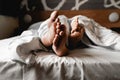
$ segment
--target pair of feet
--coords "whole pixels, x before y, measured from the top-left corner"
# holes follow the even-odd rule
[[[53,51],[59,56],[62,56],[67,54],[68,50],[66,46],[66,41],[67,37],[66,30],[66,26],[60,23],[59,19],[56,17],[58,17],[58,13],[59,12],[55,11],[53,12],[52,12],[50,16],[47,20],[47,24],[48,30],[45,34],[41,39],[42,43],[47,47],[52,46]],[[69,38],[69,44],[72,46],[76,47],[76,45],[81,39],[84,33],[84,31],[83,27],[79,26],[78,22],[78,18],[75,18],[71,23],[71,28],[72,28]]]

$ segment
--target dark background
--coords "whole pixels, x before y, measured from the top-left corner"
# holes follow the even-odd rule
[[[13,16],[17,16],[27,12],[26,7],[25,9],[25,5],[22,9],[20,7],[22,0],[0,0],[0,14],[5,15]],[[79,7],[79,11],[81,9],[106,9],[105,7],[104,6],[104,0],[88,0],[86,3]],[[28,2],[28,6],[30,9],[31,10],[34,5],[36,7],[35,10],[42,10],[40,11],[45,10],[43,7],[42,2],[41,4],[41,0],[27,0]],[[75,0],[66,0],[65,4],[59,9],[62,10],[71,10],[72,7],[75,6]],[[46,3],[48,7],[53,9],[54,8],[62,1],[60,0],[46,0]],[[107,9],[112,9],[116,7],[112,6],[108,8]],[[107,3],[107,4],[111,4],[110,0],[108,0]],[[116,2],[120,0],[115,0]],[[81,1],[83,0],[79,0]],[[120,7],[120,4],[119,5]]]

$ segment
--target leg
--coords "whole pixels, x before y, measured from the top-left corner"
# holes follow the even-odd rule
[[[69,45],[73,47],[74,49],[76,47],[78,42],[80,41],[84,34],[84,28],[80,25],[79,25],[77,16],[71,23],[71,28],[72,28],[69,38]]]
[[[57,26],[57,33],[54,38],[52,47],[55,53],[59,56],[63,56],[67,54],[68,50],[66,46],[66,40],[67,38],[66,29],[64,25],[59,25],[61,26]]]
[[[47,24],[48,29],[47,27],[48,30],[47,31],[41,38],[42,43],[47,47],[51,46],[56,33],[56,28],[57,24],[60,24],[58,17],[57,19],[58,14],[57,11],[53,11],[55,12],[52,12],[50,18],[49,18],[46,20]]]

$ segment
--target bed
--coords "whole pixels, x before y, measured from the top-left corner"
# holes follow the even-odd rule
[[[53,53],[51,52],[43,52],[45,51],[38,53],[35,57],[35,63],[33,64],[26,64],[18,60],[17,59],[15,55],[8,50],[9,48],[9,46],[8,46],[11,42],[12,41],[19,37],[20,36],[16,36],[6,39],[0,40],[0,50],[1,54],[0,59],[0,80],[120,80],[120,52],[103,48],[87,48],[71,50],[67,56],[59,57]],[[109,14],[113,12],[118,12],[120,15],[120,10],[116,9],[116,10],[109,9],[111,10],[90,10],[70,11],[66,10],[62,11],[59,11],[59,14],[64,14],[68,16],[68,17],[72,17],[76,15],[84,15],[88,17],[92,18],[96,21],[102,25],[107,27],[108,28],[115,28],[119,29],[120,25],[120,20],[116,22],[113,23],[109,22],[108,18]],[[33,20],[31,23],[32,25],[28,28],[30,29],[34,28],[37,29],[41,22],[42,21],[48,18],[51,12],[52,11],[38,11],[29,14],[32,16]]]

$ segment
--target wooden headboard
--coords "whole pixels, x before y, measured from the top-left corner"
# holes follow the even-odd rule
[[[102,9],[98,10],[82,10],[76,11],[66,10],[62,10],[58,11],[60,15],[66,15],[68,17],[72,17],[76,15],[84,15],[95,20],[97,22],[103,26],[107,27],[108,28],[120,28],[120,19],[116,22],[110,22],[108,18],[109,16],[112,12],[116,12],[120,14],[120,10],[118,9]],[[31,13],[32,19],[33,17],[33,22],[34,22],[42,21],[46,19],[51,15],[49,14],[53,11],[36,11],[33,13]]]

